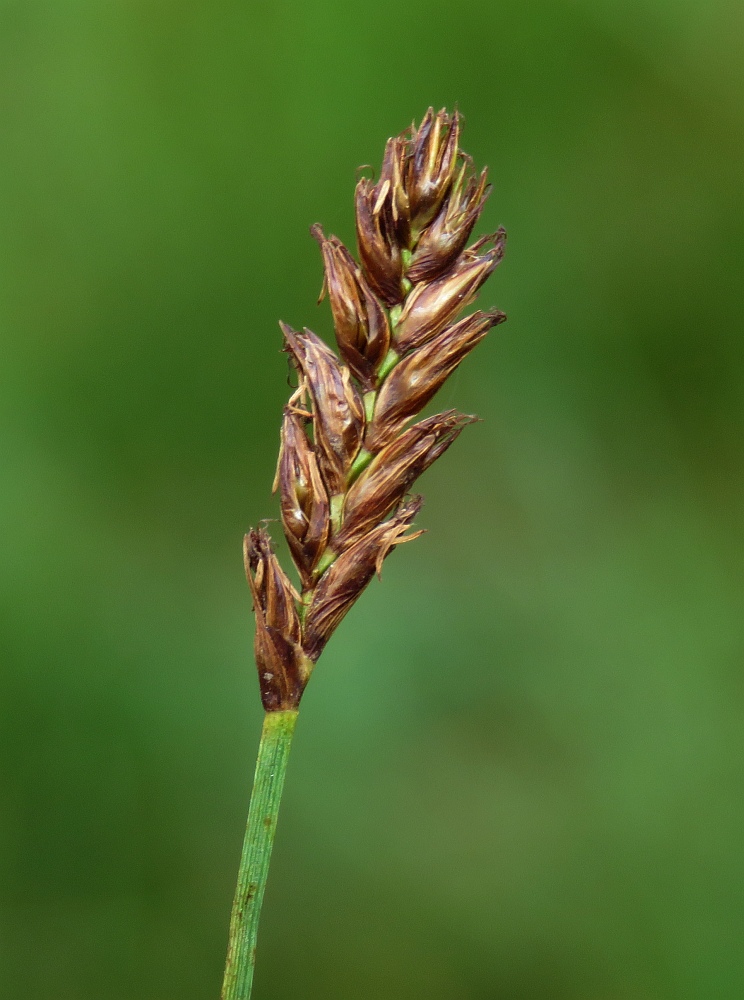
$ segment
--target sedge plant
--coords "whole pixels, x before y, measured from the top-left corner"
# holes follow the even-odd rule
[[[254,649],[265,715],[231,920],[222,1000],[248,1000],[251,994],[259,919],[290,747],[303,691],[330,636],[394,548],[421,535],[411,528],[423,501],[409,492],[418,476],[446,451],[473,417],[451,409],[411,424],[462,361],[505,315],[497,310],[475,312],[460,318],[503,257],[506,233],[501,229],[466,246],[490,191],[485,170],[478,174],[460,146],[461,115],[429,109],[422,122],[387,141],[379,180],[359,179],[355,195],[358,262],[341,241],[317,225],[310,229],[321,250],[325,274],[321,294],[329,299],[340,357],[308,328],[298,331],[281,323],[285,346],[298,383],[284,410],[274,491],[279,491],[282,526],[300,582],[295,586],[280,566],[265,528],[252,529],[244,540],[245,567],[256,620]]]

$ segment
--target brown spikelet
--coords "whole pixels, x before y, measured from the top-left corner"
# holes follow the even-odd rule
[[[386,144],[379,181],[377,186],[378,200],[384,195],[389,210],[388,223],[400,248],[406,248],[410,239],[410,209],[409,198],[404,183],[407,160],[407,144],[402,135],[388,139]]]
[[[419,233],[435,216],[453,180],[457,166],[460,117],[457,111],[451,117],[443,108],[436,116],[430,108],[418,129],[412,129],[406,183],[410,205],[410,213],[414,230]]]
[[[377,369],[387,353],[390,343],[389,323],[385,309],[369,287],[360,269],[345,246],[334,236],[326,238],[321,227],[315,224],[310,231],[320,244],[325,268],[324,289],[329,295],[337,342],[343,358],[364,390],[375,389],[378,380]]]
[[[319,466],[330,496],[343,493],[348,471],[359,449],[364,431],[364,412],[359,392],[351,381],[350,370],[339,362],[335,355],[320,338],[307,328],[300,333],[283,323],[281,325],[287,345],[303,377],[312,401],[314,442]]]
[[[244,560],[247,579],[252,593],[256,625],[254,648],[262,701],[267,712],[294,707],[298,702],[310,671],[306,656],[301,645],[301,627],[295,603],[297,594],[279,565],[266,532],[261,529],[252,531],[244,538]]]
[[[267,533],[259,528],[245,537],[245,562],[256,618],[255,650],[263,702],[268,712],[297,706],[313,667],[329,638],[393,548],[420,535],[411,529],[423,499],[407,495],[416,480],[476,418],[449,410],[406,427],[489,330],[506,318],[496,309],[460,317],[503,257],[506,236],[502,229],[466,247],[489,193],[486,171],[476,174],[471,159],[460,150],[461,115],[429,109],[420,124],[387,141],[378,181],[360,180],[354,193],[359,263],[336,236],[326,236],[319,224],[310,230],[320,245],[324,268],[323,296],[328,295],[341,360],[315,333],[281,324],[287,351],[300,381],[284,412],[275,487],[279,490],[282,525],[303,591],[298,594],[279,566]]]
[[[370,465],[351,486],[346,497],[342,527],[334,541],[334,549],[339,552],[360,538],[369,529],[383,520],[393,510],[416,480],[454,441],[467,424],[473,422],[476,418],[450,410],[421,421],[396,438],[376,456]]]
[[[330,636],[377,571],[380,575],[383,561],[396,545],[415,539],[421,532],[405,535],[423,503],[422,497],[415,497],[403,504],[391,519],[376,526],[364,534],[333,563],[323,576],[315,589],[305,622],[305,650],[310,660],[315,662]]]
[[[504,313],[494,311],[489,313],[478,312],[443,330],[417,350],[405,357],[392,372],[384,384],[378,396],[372,421],[368,428],[365,444],[369,452],[378,452],[392,441],[409,419],[419,413],[466,356],[485,336],[490,329],[505,319]]]
[[[414,285],[433,280],[446,271],[455,261],[463,250],[490,194],[490,189],[487,185],[487,170],[483,170],[479,178],[469,173],[469,160],[464,162],[451,192],[435,219],[422,233],[412,257],[412,261],[406,276]]]
[[[288,406],[285,411],[281,434],[281,445],[275,485],[280,491],[280,505],[283,528],[294,561],[304,585],[310,582],[313,570],[327,543],[330,527],[330,503],[320,472],[315,452],[306,434],[304,418],[292,407]]]
[[[374,186],[366,178],[362,178],[356,187],[356,218],[357,240],[360,257],[369,283],[386,305],[391,307],[401,302],[404,294],[402,285],[403,271],[403,261],[396,235],[396,227],[391,196],[392,187],[389,179]]]
[[[420,346],[443,329],[468,305],[475,299],[479,290],[504,256],[505,233],[501,231],[493,237],[494,246],[484,254],[464,255],[451,270],[432,282],[422,282],[416,285],[407,299],[395,335],[395,346],[399,354]]]

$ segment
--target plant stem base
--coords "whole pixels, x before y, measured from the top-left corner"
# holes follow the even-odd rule
[[[221,998],[225,1000],[250,1000],[255,962],[257,932],[290,748],[298,714],[296,709],[266,713],[263,725],[236,890],[231,917],[227,958]]]

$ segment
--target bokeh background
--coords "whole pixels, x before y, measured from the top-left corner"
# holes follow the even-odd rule
[[[744,996],[744,867],[742,621],[744,142],[744,7],[724,0],[557,0],[487,3],[212,0],[4,0],[0,5],[0,449],[2,558],[0,568],[0,997],[39,1000],[207,1000],[219,994],[230,906],[261,718],[251,651],[252,626],[239,549],[243,530],[278,511],[270,492],[286,378],[277,319],[331,333],[328,305],[316,306],[322,266],[307,226],[315,222],[353,242],[352,193],[358,164],[379,164],[384,141],[432,105],[459,105],[466,117],[465,148],[491,169],[495,188],[480,230],[509,229],[509,253],[481,299],[510,315],[466,363],[438,400],[483,417],[423,479],[425,537],[396,554],[333,639],[306,695],[293,754],[260,939],[255,1000],[663,1000]]]

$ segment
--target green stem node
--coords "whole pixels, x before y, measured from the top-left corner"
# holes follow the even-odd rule
[[[345,500],[345,494],[342,493],[333,495],[330,500],[330,520],[333,533],[335,534],[340,530],[343,514],[343,508]]]
[[[400,360],[400,355],[391,347],[383,360],[378,371],[379,382],[382,383],[392,370],[396,366]]]
[[[319,560],[314,572],[316,577],[319,579],[323,574],[335,561],[338,557],[338,553],[334,552],[331,547],[327,547],[324,551]]]
[[[350,486],[369,464],[374,455],[365,448],[361,448],[350,468],[347,481]]]
[[[259,747],[246,831],[231,917],[227,958],[221,998],[225,1000],[250,1000],[255,963],[257,932],[290,748],[298,714],[297,709],[266,713]]]
[[[374,389],[364,394],[363,400],[365,415],[365,417],[367,424],[371,423],[373,416],[377,393]]]

